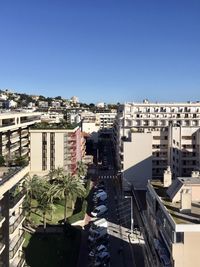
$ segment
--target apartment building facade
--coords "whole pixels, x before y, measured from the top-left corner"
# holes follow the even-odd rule
[[[153,180],[148,182],[146,196],[147,210],[142,213],[146,230],[145,233],[147,241],[145,246],[148,246],[148,259],[151,266],[160,267],[160,266],[183,267],[198,267],[200,262],[199,254],[200,234],[200,209],[199,205],[200,197],[200,180],[199,173],[194,177],[180,177],[173,181],[173,182],[169,187],[165,187],[163,182],[159,180]]]
[[[40,121],[40,113],[36,112],[4,112],[0,113],[0,155],[4,156],[5,161],[11,161],[15,159],[17,157],[22,156],[28,158],[29,156],[29,127],[35,123]]]
[[[25,263],[22,251],[22,246],[24,242],[24,233],[22,229],[22,224],[25,219],[24,213],[22,207],[22,205],[25,195],[21,185],[25,177],[29,172],[29,166],[23,167],[17,167],[15,160],[19,157],[25,157],[29,162],[29,127],[35,123],[40,121],[40,113],[34,112],[35,113],[19,111],[17,112],[0,112],[0,154],[4,159],[5,163],[0,168],[0,266],[10,266],[14,267],[18,266],[22,267]],[[16,167],[9,167],[14,165]]]
[[[173,177],[190,175],[192,170],[199,169],[200,160],[199,155],[199,139],[200,117],[200,103],[151,103],[147,102],[141,103],[130,103],[120,106],[114,128],[113,140],[116,148],[116,159],[118,166],[124,175],[124,181],[131,183],[135,180],[142,181],[140,186],[145,187],[148,179],[153,178],[161,177],[168,164],[172,170]],[[138,154],[140,161],[143,161],[140,178],[135,168],[138,169]],[[147,145],[145,140],[148,137],[151,149]],[[127,162],[127,155],[129,155],[129,162]],[[151,161],[152,168],[149,167]],[[139,142],[137,146],[135,142]],[[143,165],[146,161],[147,165]],[[125,186],[128,188],[127,182]],[[148,168],[149,172],[146,171]]]
[[[71,129],[66,129],[60,128],[57,124],[55,127],[47,128],[30,128],[30,169],[31,173],[43,175],[47,174],[51,170],[56,168],[61,167],[67,172],[72,174],[76,173],[77,166],[77,162],[82,160],[85,155],[85,141],[82,135],[81,130],[79,126]]]
[[[22,224],[25,219],[25,217],[22,206],[25,197],[25,193],[22,188],[22,184],[26,175],[29,173],[29,165],[23,167],[0,167],[0,266],[13,267],[22,267],[26,264],[23,255],[22,247],[25,240],[24,237],[24,232],[22,226]]]

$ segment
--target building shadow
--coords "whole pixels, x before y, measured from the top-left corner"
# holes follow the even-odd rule
[[[58,266],[63,267],[67,265],[68,267],[72,267],[76,266],[80,247],[81,239],[81,230],[76,227],[72,227],[64,228],[64,225],[60,226],[56,225],[51,227],[47,226],[46,230],[41,231],[42,225],[37,228],[35,233],[31,234],[27,234],[27,238],[29,241],[27,245],[23,248],[26,262],[27,265],[31,267],[53,267]]]

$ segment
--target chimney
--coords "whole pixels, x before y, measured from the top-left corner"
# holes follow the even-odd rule
[[[184,189],[180,192],[181,196],[181,200],[180,211],[184,213],[190,213],[191,211],[192,197],[191,193],[191,189]]]
[[[199,171],[192,171],[191,176],[192,177],[199,177],[200,179],[200,175]]]
[[[167,168],[168,169],[164,171],[163,182],[163,187],[169,187],[171,185],[172,181],[172,175],[171,170],[169,165]]]

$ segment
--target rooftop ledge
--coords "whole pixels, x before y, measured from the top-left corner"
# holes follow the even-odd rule
[[[30,128],[30,130],[48,130],[46,129],[52,130],[50,129],[55,130],[72,130],[74,129],[79,125],[75,124],[59,123],[37,123],[33,125]]]
[[[23,177],[27,175],[30,169],[30,167],[28,163],[26,166],[10,167],[0,167],[0,196],[2,195],[10,189],[21,180],[23,179]]]
[[[159,180],[151,180],[150,184],[151,184],[159,199],[173,221],[175,225],[176,231],[182,231],[184,227],[184,232],[185,230],[192,231],[200,231],[200,202],[192,202],[191,210],[192,211],[188,213],[184,213],[180,211],[181,204],[179,200],[179,202],[171,202],[169,198],[166,193],[167,188],[163,188],[163,183]],[[194,228],[190,228],[190,226],[192,227]]]

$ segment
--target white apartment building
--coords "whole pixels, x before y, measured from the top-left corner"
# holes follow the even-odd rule
[[[20,167],[16,166],[15,158],[22,156],[28,160],[29,160],[29,127],[35,123],[40,121],[40,113],[21,112],[4,112],[0,113],[0,155],[4,158],[6,166],[10,166],[15,165],[15,167],[6,167],[4,166],[0,167],[0,266],[21,267],[25,266],[25,262],[22,251],[22,246],[24,242],[24,233],[22,228],[22,224],[25,218],[22,207],[22,205],[25,195],[24,191],[22,189],[21,183],[23,183],[24,178],[30,171],[29,165],[25,167]]]
[[[99,113],[88,112],[84,112],[81,114],[82,120],[82,131],[91,135],[88,137],[94,141],[94,142],[98,142],[99,131],[100,132],[112,132],[113,127],[117,113],[113,112],[109,112],[103,113],[105,112]]]
[[[5,161],[11,162],[17,157],[22,156],[27,158],[28,160],[29,156],[29,127],[35,123],[40,121],[40,113],[36,112],[31,113],[29,112],[4,112],[0,113],[0,155],[4,156]]]
[[[55,123],[60,123],[64,118],[64,114],[55,112],[45,112],[41,114],[41,120],[42,122]]]
[[[38,101],[38,107],[41,108],[48,108],[49,106],[48,101]]]
[[[112,129],[116,118],[117,113],[115,112],[103,112],[101,113],[96,113],[96,115],[100,122],[100,128],[101,130],[108,129]]]
[[[200,156],[199,149],[200,108],[200,103],[150,103],[146,101],[145,103],[128,103],[120,106],[114,128],[114,134],[113,139],[115,144],[118,167],[122,171],[123,175],[124,187],[128,188],[130,183],[135,183],[136,187],[145,187],[148,179],[153,178],[161,177],[168,165],[172,168],[173,177],[190,175],[191,171],[199,169]],[[150,166],[152,163],[152,169]]]
[[[171,185],[170,182],[171,178],[169,169],[165,174],[164,181],[158,180],[148,181],[146,197],[147,205],[147,210],[142,212],[145,228],[146,245],[148,248],[148,258],[151,266],[160,267],[160,266],[183,267],[198,267],[200,263],[199,249],[200,239],[200,208],[199,204],[200,200],[200,177],[198,172],[193,173],[192,177],[180,177],[175,179]]]
[[[24,242],[24,232],[22,228],[22,224],[25,219],[25,216],[22,208],[22,204],[25,197],[25,193],[22,189],[22,185],[24,178],[29,172],[29,166],[24,167],[0,167],[0,266],[13,267],[22,267],[26,264],[23,255],[22,247]]]

